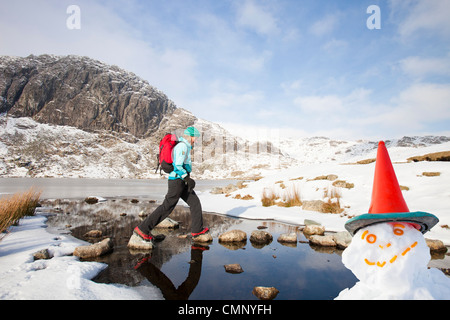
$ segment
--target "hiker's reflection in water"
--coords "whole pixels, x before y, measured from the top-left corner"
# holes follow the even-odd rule
[[[151,258],[149,257],[140,262],[135,268],[153,284],[159,288],[166,300],[187,300],[196,287],[200,279],[202,264],[202,255],[204,250],[209,250],[209,246],[203,246],[195,244],[191,246],[191,258],[189,272],[185,281],[176,289],[171,280],[157,267],[151,262]]]

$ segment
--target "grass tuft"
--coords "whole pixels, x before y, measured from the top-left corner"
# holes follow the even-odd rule
[[[35,191],[32,187],[31,189],[25,192],[21,193],[17,193],[13,195],[0,199],[0,239],[3,237],[10,226],[17,224],[20,219],[26,216],[33,216],[39,200],[40,196],[42,192]]]

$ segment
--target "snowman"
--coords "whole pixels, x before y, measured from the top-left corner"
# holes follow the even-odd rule
[[[433,227],[439,221],[437,217],[429,213],[423,212],[410,212],[403,197],[388,153],[384,143],[380,141],[378,148],[371,204],[368,213],[356,217],[350,220],[344,225],[353,237],[352,242],[342,255],[342,260],[345,266],[352,271],[359,280],[354,287],[342,290],[336,299],[450,299],[450,279],[437,269],[428,269],[427,265],[431,257],[423,235]]]

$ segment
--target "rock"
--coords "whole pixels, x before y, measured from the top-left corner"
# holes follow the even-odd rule
[[[113,243],[111,239],[107,238],[102,241],[91,245],[85,246],[80,246],[74,249],[73,255],[77,256],[81,258],[92,258],[100,256],[108,253],[112,251],[113,249]]]
[[[208,243],[212,241],[213,241],[213,239],[210,233],[208,232],[204,234],[202,234],[194,238],[193,239],[194,242],[199,243]]]
[[[290,243],[296,243],[297,241],[297,234],[295,233],[283,233],[285,234],[281,234],[278,238],[277,241],[283,243],[283,242]]]
[[[229,265],[224,265],[225,269],[226,272],[236,274],[244,272],[244,271],[240,265],[241,264],[227,264]]]
[[[326,179],[330,181],[333,181],[337,179],[338,177],[338,176],[334,174],[330,174],[328,175],[327,175]]]
[[[346,231],[341,231],[343,232],[338,232],[332,235],[333,239],[338,247],[341,248],[347,248],[350,244],[352,240],[352,237],[350,233]]]
[[[273,287],[264,287],[258,286],[260,287],[254,287],[252,292],[258,299],[263,300],[273,300],[277,296],[279,292],[280,291]]]
[[[349,183],[345,181],[341,180],[334,181],[332,185],[336,187],[343,188],[351,189],[354,188],[354,184],[353,183]]]
[[[303,229],[303,233],[306,235],[323,235],[325,231],[325,227],[324,226],[311,224],[312,225],[308,225]]]
[[[98,203],[99,199],[98,201],[98,198],[94,197],[86,197],[84,201],[89,204],[94,204]]]
[[[323,235],[325,236],[319,235],[312,235],[309,239],[310,243],[317,245],[329,247],[333,247],[336,246],[336,243],[332,235]]]
[[[103,236],[102,231],[98,230],[92,230],[88,232],[83,235],[83,237],[88,238],[99,238]]]
[[[319,226],[322,224],[313,220],[308,219],[304,219],[304,222],[305,226],[310,225],[319,225]]]
[[[171,229],[175,229],[179,227],[179,223],[176,221],[170,218],[166,218],[158,224],[155,228],[162,228]]]
[[[238,187],[236,185],[230,184],[228,185],[227,186],[223,188],[223,193],[227,194],[228,193],[234,192],[234,191],[238,190]]]
[[[42,250],[38,251],[33,254],[34,261],[35,260],[46,260],[51,258],[50,254],[47,248]]]
[[[128,132],[137,137],[146,137],[159,129],[163,119],[172,114],[176,108],[175,104],[163,93],[132,73],[87,57],[42,55],[38,56],[31,55],[24,58],[0,57],[0,72],[4,81],[0,82],[0,94],[7,98],[4,102],[0,98],[0,114],[5,112],[14,117],[31,117],[39,122],[76,127],[85,131],[104,130],[120,132]]]
[[[142,240],[140,237],[133,233],[127,245],[127,246],[129,249],[140,250],[145,250],[143,251],[152,250],[153,248],[153,242],[150,242]]]
[[[238,230],[230,230],[220,235],[218,239],[220,243],[221,242],[237,242],[246,241],[247,239],[247,235],[244,231]]]
[[[253,242],[257,243],[262,244],[270,243],[273,239],[272,235],[269,233],[265,231],[257,230],[259,231],[253,231],[250,237],[250,241]]]
[[[302,208],[303,210],[312,211],[321,212],[324,204],[325,203],[321,200],[306,200],[302,202]]]
[[[447,252],[447,248],[441,240],[424,239],[426,240],[426,243],[428,247],[429,247],[431,252]]]
[[[148,213],[144,211],[140,211],[138,215],[140,218],[146,218],[148,215]]]
[[[223,193],[223,188],[219,187],[215,187],[209,192],[212,194],[223,194],[224,192]]]

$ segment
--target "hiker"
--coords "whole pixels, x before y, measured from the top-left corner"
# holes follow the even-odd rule
[[[138,247],[151,249],[153,246],[153,237],[150,231],[162,221],[169,216],[176,206],[180,198],[184,200],[190,207],[191,221],[191,234],[194,241],[208,242],[212,240],[209,229],[203,226],[203,222],[202,209],[200,201],[194,190],[195,186],[195,182],[190,176],[192,169],[191,154],[191,150],[196,140],[200,136],[200,132],[194,127],[189,127],[184,131],[184,135],[178,139],[178,142],[173,149],[172,153],[173,163],[173,171],[169,173],[168,182],[168,191],[162,204],[157,208],[138,226],[134,230],[128,246],[132,246],[135,242]]]

